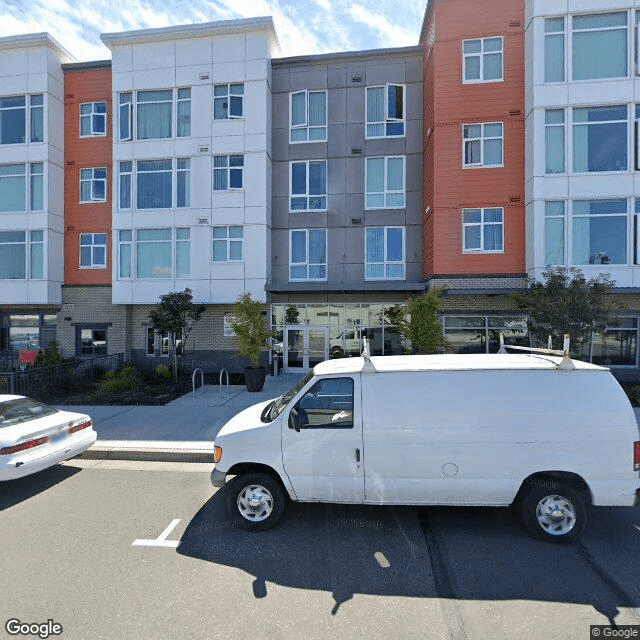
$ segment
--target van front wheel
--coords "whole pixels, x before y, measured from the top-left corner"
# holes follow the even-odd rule
[[[249,473],[235,477],[228,485],[227,504],[229,512],[233,516],[239,516],[239,526],[248,530],[257,531],[266,530],[275,525],[283,513],[285,497],[279,482],[268,474],[254,473]]]
[[[578,538],[586,523],[586,513],[585,500],[581,492],[574,489],[571,485],[554,481],[540,481],[539,485],[528,490],[521,502],[521,515],[525,525],[531,534],[535,537],[542,540],[557,542],[574,540]]]

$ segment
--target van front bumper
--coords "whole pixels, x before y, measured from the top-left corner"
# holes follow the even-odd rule
[[[214,487],[220,488],[225,486],[226,482],[226,472],[220,471],[214,467],[210,477],[211,478],[211,482]]]

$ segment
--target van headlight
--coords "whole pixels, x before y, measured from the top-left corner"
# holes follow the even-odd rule
[[[220,461],[222,457],[222,448],[218,446],[214,446],[214,462],[216,463],[220,462]]]

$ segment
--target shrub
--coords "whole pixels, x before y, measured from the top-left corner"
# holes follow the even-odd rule
[[[116,372],[107,372],[104,379],[100,384],[100,392],[115,393],[123,391],[131,391],[135,390],[138,384],[138,375],[134,366],[130,365],[126,365]]]
[[[171,376],[171,372],[167,366],[163,364],[159,364],[156,368],[155,372],[158,379],[164,380],[168,380]]]

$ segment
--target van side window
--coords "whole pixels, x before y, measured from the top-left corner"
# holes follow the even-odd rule
[[[321,379],[301,398],[293,409],[297,414],[300,429],[317,428],[353,428],[353,403],[354,387],[353,378],[345,378]]]

